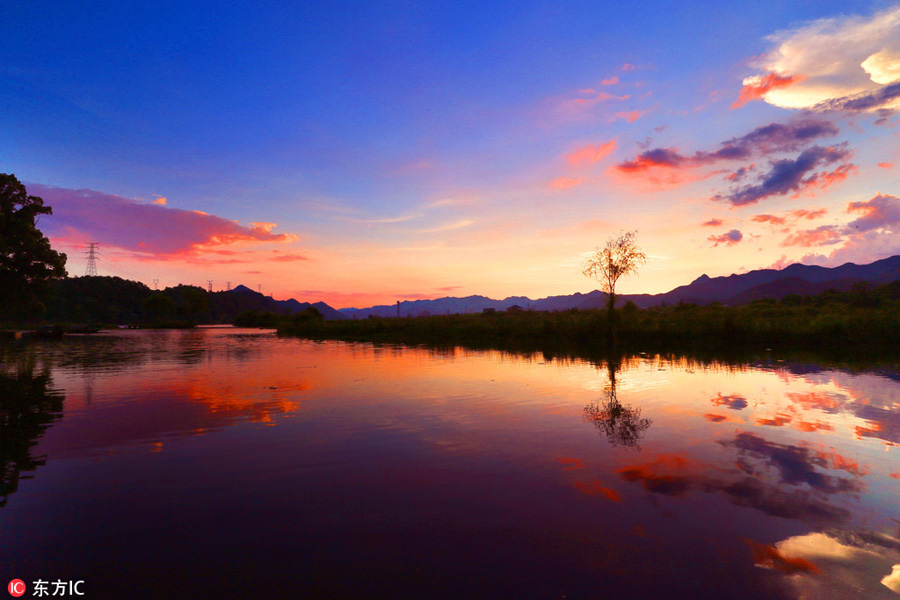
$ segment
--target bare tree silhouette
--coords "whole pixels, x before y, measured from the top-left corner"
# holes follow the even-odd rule
[[[620,358],[612,355],[607,360],[609,383],[602,397],[586,405],[584,409],[584,418],[595,425],[607,438],[613,446],[620,446],[640,448],[640,442],[645,432],[652,425],[652,419],[641,417],[641,408],[624,405],[618,401],[616,388],[617,384],[616,373],[620,368]]]

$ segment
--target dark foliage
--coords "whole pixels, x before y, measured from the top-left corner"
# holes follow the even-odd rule
[[[0,301],[0,322],[20,319],[33,320],[43,312],[43,297],[51,280],[66,276],[65,266],[66,256],[52,249],[49,241],[37,227],[40,216],[53,214],[51,207],[45,205],[40,197],[27,195],[26,187],[12,174],[0,174]]]
[[[618,311],[615,322],[617,342],[625,349],[664,352],[668,349],[707,348],[720,352],[742,347],[815,348],[881,352],[894,347],[900,336],[900,285],[893,283],[878,288],[858,287],[846,292],[828,291],[813,297],[789,296],[781,300],[758,300],[746,305],[730,307],[715,303],[705,306],[678,302],[675,306],[640,309],[631,304]],[[584,356],[609,340],[610,320],[602,310],[573,310],[564,311],[433,316],[416,318],[378,318],[338,321],[282,321],[278,332],[316,339],[340,339],[480,347],[558,349]]]
[[[34,471],[45,463],[47,457],[35,454],[34,447],[51,424],[62,418],[64,396],[50,387],[51,381],[48,373],[34,373],[34,366],[25,364],[14,370],[0,369],[0,508],[5,505],[9,496],[17,490],[20,479],[27,478],[27,473]]]

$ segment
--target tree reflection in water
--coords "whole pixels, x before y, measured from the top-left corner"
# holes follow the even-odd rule
[[[652,419],[641,417],[641,408],[621,404],[617,398],[616,385],[616,373],[620,368],[620,362],[621,358],[611,354],[607,362],[609,383],[603,397],[592,402],[584,407],[584,416],[586,420],[594,424],[607,438],[613,446],[634,447],[640,450],[640,441],[646,431],[652,423]]]
[[[0,507],[5,506],[9,496],[18,489],[19,480],[30,477],[22,474],[35,470],[46,462],[46,456],[35,455],[31,452],[41,436],[51,425],[62,417],[64,394],[50,387],[51,379],[48,371],[35,375],[33,362],[22,362],[15,370],[0,369]]]

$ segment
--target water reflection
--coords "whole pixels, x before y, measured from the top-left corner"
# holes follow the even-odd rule
[[[145,597],[165,597],[164,576],[181,577],[185,597],[232,597],[241,571],[260,582],[259,596],[336,597],[596,597],[598,588],[608,597],[765,598],[853,597],[880,598],[900,584],[896,523],[900,470],[895,460],[900,382],[882,373],[819,367],[799,370],[773,361],[731,364],[645,354],[588,361],[553,355],[300,341],[234,329],[226,332],[125,332],[36,343],[9,356],[29,358],[33,368],[10,372],[2,387],[39,398],[24,409],[2,405],[3,494],[20,487],[0,515],[0,535],[18,573],[67,573],[96,582],[98,597],[131,597],[136,586]],[[23,474],[46,460],[49,466],[27,483]],[[193,567],[190,582],[180,575],[188,562]],[[31,422],[15,434],[10,425]]]
[[[818,600],[844,600],[848,598],[865,598],[869,600],[895,600],[900,593],[900,532],[895,530],[892,535],[865,530],[858,532],[838,529],[823,532],[815,531],[803,535],[793,536],[770,545],[748,540],[755,564],[760,567],[785,574],[790,586],[798,598],[814,598]]]
[[[606,361],[608,373],[608,382],[603,397],[588,404],[584,408],[584,418],[595,425],[600,432],[604,434],[610,443],[614,446],[632,447],[640,449],[640,442],[645,432],[652,425],[652,418],[641,418],[641,408],[624,405],[618,400],[616,374],[621,367],[621,357],[613,356]]]
[[[7,504],[8,497],[18,489],[20,480],[31,477],[26,475],[46,463],[46,455],[38,454],[33,450],[39,439],[52,424],[62,418],[64,395],[52,388],[50,375],[47,371],[36,373],[34,362],[23,360],[14,367],[0,366],[0,508]]]

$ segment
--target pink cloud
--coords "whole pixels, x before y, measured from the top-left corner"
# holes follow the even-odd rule
[[[781,270],[792,264],[796,264],[796,261],[787,258],[783,253],[782,256],[768,267],[766,268],[772,269]]]
[[[626,72],[628,71],[632,71],[637,69],[637,66],[625,62],[621,68],[621,70]]]
[[[236,222],[202,212],[170,208],[160,203],[143,203],[114,195],[88,190],[72,190],[29,183],[29,190],[44,199],[53,209],[53,216],[47,221],[47,233],[61,239],[97,241],[101,244],[145,254],[164,255],[185,255],[212,248],[250,242],[284,242],[296,240],[296,235],[271,233],[275,225],[270,223],[259,223],[243,226]]]
[[[714,218],[702,223],[702,226],[714,227],[721,226],[723,222],[721,219]]]
[[[879,194],[866,202],[852,202],[848,204],[847,211],[863,213],[862,216],[848,224],[848,229],[853,232],[863,232],[871,230],[900,224],[900,197],[884,194]]]
[[[616,140],[614,139],[605,143],[594,145],[588,145],[577,150],[567,155],[566,158],[569,163],[576,166],[593,164],[600,161],[611,153],[616,147]]]
[[[708,241],[713,242],[714,248],[721,244],[724,244],[728,246],[732,246],[738,243],[743,239],[743,234],[738,230],[734,229],[719,236],[709,236]]]
[[[577,92],[576,97],[567,99],[558,104],[556,110],[559,116],[569,119],[579,118],[592,109],[598,104],[610,100],[621,100],[628,99],[630,95],[616,96],[609,93],[591,89],[582,89]]]
[[[623,119],[630,123],[632,123],[647,114],[647,111],[641,111],[636,110],[628,112],[619,112],[615,113],[616,117]]]
[[[803,80],[805,76],[782,76],[775,73],[770,73],[764,77],[752,77],[744,80],[744,84],[739,93],[738,97],[731,106],[732,109],[741,107],[750,101],[763,98],[770,90],[785,87]]]
[[[878,167],[886,169],[892,169],[894,165],[892,162],[881,162],[877,164]]]
[[[619,164],[616,168],[621,171],[627,173],[632,173],[649,170],[656,167],[673,168],[677,168],[687,164],[687,159],[675,148],[658,148],[642,153],[633,160]]]
[[[879,194],[867,201],[848,203],[847,213],[863,213],[860,217],[850,222],[839,231],[844,240],[842,245],[827,255],[812,253],[803,256],[801,260],[804,264],[814,264],[824,266],[838,266],[847,262],[865,264],[881,258],[900,254],[900,238],[897,234],[897,230],[900,225],[900,197],[886,194]]]
[[[782,247],[791,246],[798,246],[809,247],[834,244],[840,242],[841,234],[836,226],[830,225],[826,225],[815,229],[796,232],[792,234],[781,243]]]
[[[619,79],[618,76],[614,76],[608,79],[605,79],[601,82],[603,86],[604,85],[614,85],[619,83]]]
[[[584,183],[584,178],[578,177],[579,178],[560,177],[550,182],[550,188],[557,190],[563,190],[572,188]]]
[[[774,226],[785,226],[789,221],[793,223],[802,220],[813,220],[826,214],[828,209],[821,209],[796,209],[784,214],[786,216],[778,216],[770,214],[764,214],[756,215],[751,218],[751,222],[763,223],[767,223]]]
[[[849,236],[844,244],[827,255],[812,253],[804,255],[800,261],[804,264],[810,264],[830,267],[839,266],[848,262],[860,264],[866,264],[879,259],[900,254],[900,237],[892,232],[872,231]]]

